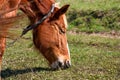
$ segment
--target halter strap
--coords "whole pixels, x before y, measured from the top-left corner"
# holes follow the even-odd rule
[[[43,18],[39,20],[34,24],[27,26],[23,31],[20,37],[22,37],[24,35],[29,31],[37,27],[38,27],[39,23],[40,24],[52,14],[55,8],[55,4],[52,4],[52,6],[50,10]]]

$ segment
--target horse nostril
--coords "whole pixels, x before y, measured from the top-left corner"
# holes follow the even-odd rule
[[[71,66],[70,61],[65,61],[64,64],[64,66],[62,66],[62,69],[66,69],[70,67]]]
[[[71,65],[69,61],[66,61],[66,66],[68,69]]]

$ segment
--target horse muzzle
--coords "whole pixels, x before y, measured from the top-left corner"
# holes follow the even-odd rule
[[[63,70],[69,68],[71,66],[71,62],[69,60],[63,61],[58,60],[53,63],[51,65],[52,70],[57,70],[62,69]]]

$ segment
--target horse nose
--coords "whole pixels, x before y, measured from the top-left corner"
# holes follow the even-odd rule
[[[58,62],[60,68],[62,69],[66,69],[70,67],[71,65],[70,61],[65,61],[64,63],[60,62]]]
[[[65,61],[63,69],[66,69],[70,67],[71,65],[70,61]]]
[[[55,64],[51,66],[52,70],[54,70],[63,69],[61,70],[69,68],[71,65],[70,61],[60,62],[62,61],[56,61],[58,62],[54,63]]]

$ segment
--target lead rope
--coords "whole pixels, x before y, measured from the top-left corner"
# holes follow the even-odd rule
[[[52,6],[49,12],[47,12],[49,13],[45,15],[42,19],[37,21],[35,24],[27,26],[22,32],[22,34],[12,42],[7,46],[7,48],[12,46],[14,43],[18,41],[18,39],[22,38],[23,34],[24,35],[29,31],[37,27],[38,27],[39,23],[40,24],[52,14],[55,8],[55,4],[52,4]]]

